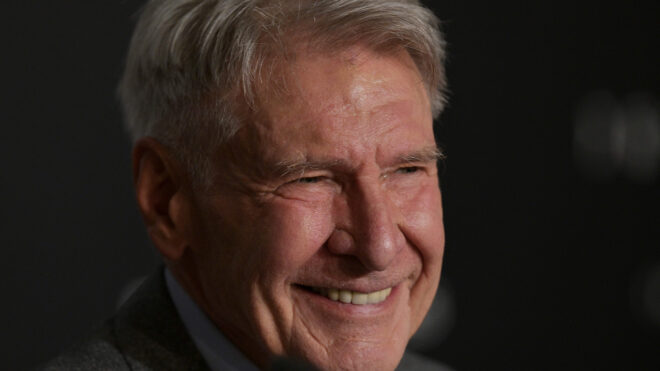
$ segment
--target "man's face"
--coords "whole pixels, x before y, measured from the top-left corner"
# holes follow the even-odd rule
[[[217,176],[213,190],[195,197],[194,235],[190,242],[196,279],[202,294],[201,304],[215,323],[244,352],[262,366],[272,354],[301,357],[324,369],[394,369],[409,339],[423,319],[434,296],[439,280],[444,244],[441,198],[437,177],[436,152],[429,101],[421,77],[407,53],[384,56],[358,47],[332,55],[305,55],[289,66],[281,68],[276,89],[260,89],[257,101],[260,108],[231,142],[223,148],[214,166]]]

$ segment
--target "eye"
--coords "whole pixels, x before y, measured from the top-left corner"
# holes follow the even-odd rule
[[[291,182],[294,183],[299,183],[310,184],[317,183],[323,180],[324,177],[320,176],[315,176],[311,177],[301,177]]]
[[[397,169],[397,172],[403,174],[410,174],[415,173],[421,170],[421,168],[417,166],[408,166],[404,167]]]

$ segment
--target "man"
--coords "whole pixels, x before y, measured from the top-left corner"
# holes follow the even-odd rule
[[[133,161],[136,196],[150,237],[165,261],[166,269],[153,276],[96,335],[46,366],[51,369],[182,369],[245,370],[268,369],[278,357],[296,358],[322,370],[440,369],[438,365],[404,350],[427,312],[439,282],[444,244],[441,198],[435,164],[441,155],[433,137],[432,120],[442,109],[444,85],[443,44],[434,15],[413,0],[314,0],[152,0],[143,8],[130,48],[120,92],[129,131],[134,139]]]

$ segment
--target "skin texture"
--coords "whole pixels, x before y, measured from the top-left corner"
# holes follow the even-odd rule
[[[436,157],[429,100],[418,71],[406,52],[381,54],[359,46],[332,55],[306,54],[280,70],[285,82],[277,90],[263,86],[257,93],[257,110],[250,113],[247,125],[226,145],[219,149],[213,162],[216,177],[210,190],[194,190],[168,151],[153,139],[140,140],[133,151],[137,197],[151,237],[177,278],[223,333],[260,367],[267,367],[271,355],[285,355],[303,358],[325,370],[393,370],[399,362],[408,341],[429,309],[440,277],[444,243],[441,197],[437,178]],[[392,294],[382,303],[359,306],[332,301],[304,287],[337,288],[369,293],[392,286]]]

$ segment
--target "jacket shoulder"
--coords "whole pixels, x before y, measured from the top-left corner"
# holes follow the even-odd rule
[[[118,370],[208,370],[206,363],[197,349],[180,319],[167,290],[162,269],[158,271],[144,282],[111,319],[107,321],[99,330],[85,340],[38,369],[51,371],[62,370],[89,370],[93,369]]]
[[[67,351],[61,354],[47,363],[38,367],[37,370],[52,371],[65,370],[78,371],[96,369],[123,370],[129,370],[127,363],[114,341],[112,334],[112,327],[110,323],[106,323],[101,329],[85,340],[75,345]]]

